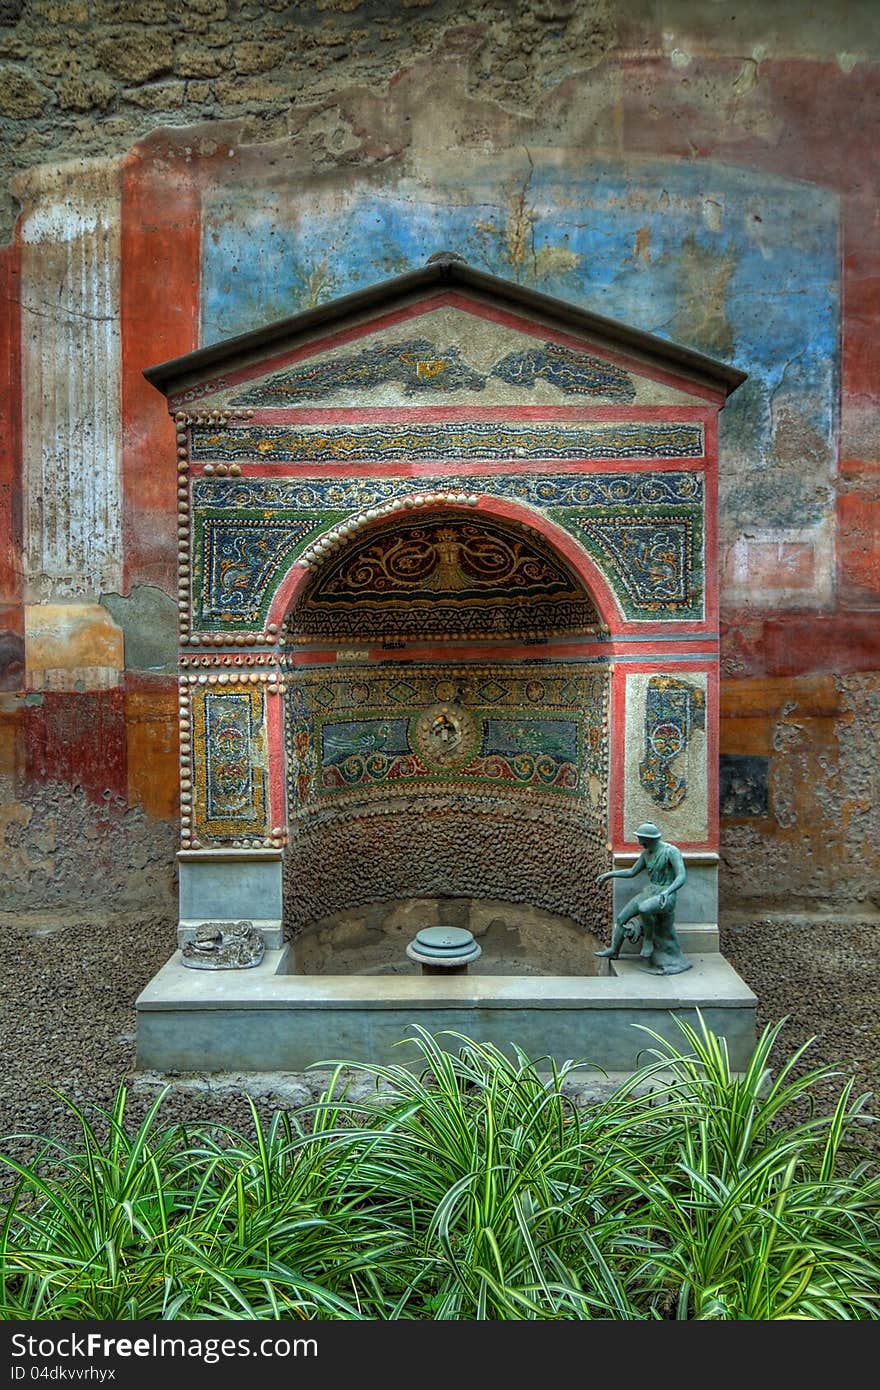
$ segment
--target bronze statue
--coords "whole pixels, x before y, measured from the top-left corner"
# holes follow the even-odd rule
[[[669,975],[683,972],[691,968],[692,963],[683,955],[674,924],[676,894],[687,878],[682,855],[675,845],[665,842],[658,827],[652,823],[643,823],[634,834],[643,850],[630,869],[604,872],[596,880],[598,885],[611,878],[633,878],[643,871],[647,872],[651,887],[649,892],[634,897],[618,912],[610,947],[596,952],[597,956],[617,960],[624,940],[637,940],[642,935],[643,941],[640,953],[648,973]]]

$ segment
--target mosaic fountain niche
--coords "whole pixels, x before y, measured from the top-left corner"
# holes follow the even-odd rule
[[[317,570],[283,628],[290,673],[287,678],[288,805],[294,806],[284,896],[297,972],[413,975],[404,947],[419,928],[444,925],[472,931],[482,949],[476,975],[595,974],[589,931],[603,932],[604,902],[584,887],[605,865],[607,835],[607,736],[610,676],[600,616],[585,587],[536,529],[450,493],[420,497],[420,505],[391,504],[383,517],[349,527]],[[580,663],[534,656],[554,639],[594,640],[593,657]],[[332,666],[298,664],[298,653],[317,641],[330,643],[338,658]]]
[[[180,909],[177,949],[137,1001],[139,1066],[162,1070],[298,1070],[325,1059],[401,1060],[399,1042],[416,1023],[617,1072],[632,1070],[646,1041],[636,1022],[677,1039],[671,1014],[704,1015],[743,1063],[754,1041],[754,997],[717,949],[717,587],[715,581],[716,415],[743,375],[719,363],[498,279],[443,254],[418,271],[147,371],[176,419],[179,487],[181,790]],[[635,861],[634,826],[651,818],[682,851],[689,875],[676,909],[677,932],[693,968],[673,978],[647,975],[633,953],[608,963],[593,954],[609,937],[613,914],[640,881],[597,889],[597,874]],[[481,952],[465,972],[423,973],[406,952],[420,929],[439,926],[472,932]]]

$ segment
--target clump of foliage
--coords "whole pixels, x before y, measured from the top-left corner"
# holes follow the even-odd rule
[[[697,1029],[677,1019],[682,1041],[675,1047],[654,1034],[645,1066],[603,1100],[578,1108],[565,1085],[576,1065],[561,1068],[455,1034],[434,1036],[415,1029],[410,1064],[366,1068],[376,1085],[367,1101],[347,1098],[342,1062],[319,1100],[262,1122],[252,1102],[253,1133],[243,1134],[223,1125],[163,1125],[161,1094],[138,1126],[128,1123],[126,1088],[120,1085],[111,1111],[90,1114],[65,1098],[81,1132],[75,1147],[44,1137],[32,1163],[0,1155],[11,1183],[0,1230],[0,1316],[6,1320],[343,1319],[655,1320],[876,1319],[880,1305],[880,1173],[860,1138],[868,1099],[847,1080],[831,1113],[816,1113],[810,1094],[834,1073],[828,1067],[800,1073],[801,1048],[772,1073],[769,1063],[783,1023],[765,1029],[744,1075],[732,1074],[725,1044],[699,1021]]]

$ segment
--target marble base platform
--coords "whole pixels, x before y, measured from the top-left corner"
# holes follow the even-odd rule
[[[424,976],[415,970],[412,976],[303,976],[289,973],[289,945],[267,950],[260,965],[246,970],[195,971],[182,965],[179,949],[137,998],[137,1068],[160,1072],[302,1072],[312,1066],[340,1061],[355,1064],[418,1061],[417,1049],[397,1046],[418,1025],[436,1035],[451,1030],[509,1051],[515,1043],[532,1059],[575,1060],[609,1072],[630,1073],[640,1065],[653,1041],[641,1029],[647,1027],[679,1046],[683,1042],[674,1014],[696,1025],[698,1010],[714,1033],[726,1038],[733,1070],[743,1070],[754,1048],[756,997],[717,949],[690,955],[692,969],[675,976],[651,976],[632,955],[605,962],[597,976]],[[440,1039],[454,1052],[455,1038]]]

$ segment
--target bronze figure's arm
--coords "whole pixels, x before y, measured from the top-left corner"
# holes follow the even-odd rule
[[[640,854],[638,858],[635,862],[629,869],[619,870],[607,871],[598,876],[596,880],[597,885],[602,883],[610,878],[633,878],[645,867],[644,854]]]

